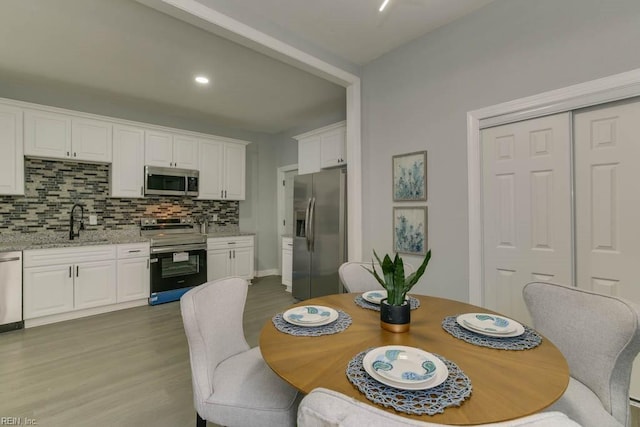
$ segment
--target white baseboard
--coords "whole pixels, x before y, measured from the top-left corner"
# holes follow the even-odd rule
[[[256,271],[255,277],[262,277],[276,275],[280,275],[280,270],[278,269],[267,269],[269,270],[264,270]]]

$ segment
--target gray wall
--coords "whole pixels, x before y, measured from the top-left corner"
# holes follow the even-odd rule
[[[364,233],[363,252],[368,260],[374,248],[378,253],[392,251],[391,155],[428,149],[428,209],[429,245],[433,250],[433,256],[427,272],[416,288],[417,292],[468,301],[468,227],[466,117],[468,111],[634,69],[640,67],[640,2],[636,0],[498,0],[473,14],[399,48],[365,66],[363,70],[363,191]],[[409,257],[409,262],[417,266],[421,259]]]

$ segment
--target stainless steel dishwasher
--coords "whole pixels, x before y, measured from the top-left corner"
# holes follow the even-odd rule
[[[22,252],[18,251],[12,252],[0,252],[0,332],[5,332],[10,330],[19,329],[24,326],[22,309],[23,305],[22,296]]]

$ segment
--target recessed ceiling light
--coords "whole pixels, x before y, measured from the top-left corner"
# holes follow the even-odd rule
[[[379,12],[382,12],[385,8],[387,5],[389,1],[390,0],[384,0],[384,1],[380,7],[379,10]]]
[[[207,77],[203,76],[196,76],[195,79],[196,82],[200,84],[207,84],[209,83],[209,79]]]

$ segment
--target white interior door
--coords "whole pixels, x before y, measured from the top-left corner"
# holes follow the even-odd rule
[[[640,194],[638,190],[640,179],[640,102],[636,101],[583,110],[576,113],[574,118],[576,227],[576,258],[577,286],[601,293],[626,298],[640,304],[640,283],[637,264],[640,259]],[[636,360],[631,386],[631,396],[640,399],[640,362]]]
[[[531,281],[550,281],[566,284],[572,284],[571,231],[570,152],[570,112],[554,115],[482,130],[483,192],[483,214],[484,300],[485,306],[526,323],[530,323],[530,318],[522,297],[522,286]]]

